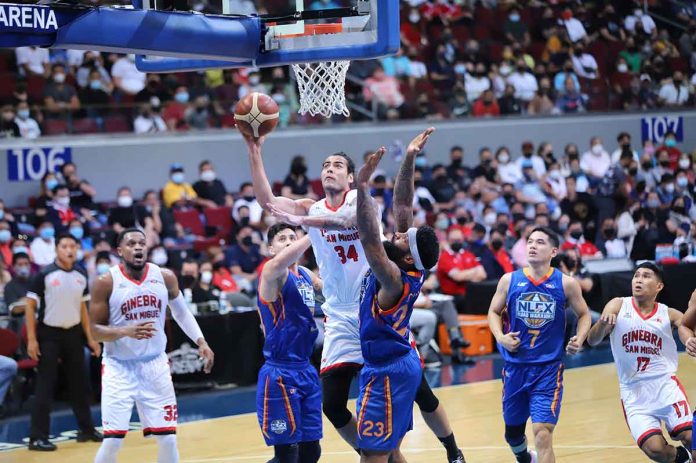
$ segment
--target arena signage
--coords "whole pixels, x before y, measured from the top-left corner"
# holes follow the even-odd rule
[[[683,142],[683,118],[679,116],[653,116],[651,117],[643,117],[641,120],[641,129],[642,141],[650,140],[655,144],[661,145],[664,141],[665,135],[669,132],[675,133],[678,142]]]
[[[56,11],[48,7],[29,5],[6,5],[0,5],[0,30],[27,30],[34,31],[38,30],[51,31],[57,31],[59,26]]]
[[[9,181],[40,181],[47,172],[57,172],[63,164],[72,160],[72,152],[70,147],[64,147],[38,147],[11,149],[7,150],[7,169]]]

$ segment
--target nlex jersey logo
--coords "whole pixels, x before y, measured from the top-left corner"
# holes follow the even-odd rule
[[[524,322],[528,327],[533,329],[542,327],[550,322],[555,318],[556,304],[554,300],[547,294],[535,292],[531,292],[521,294],[517,301],[516,313],[516,317]]]

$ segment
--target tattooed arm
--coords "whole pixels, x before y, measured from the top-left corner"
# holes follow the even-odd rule
[[[395,220],[397,232],[406,232],[413,222],[414,175],[415,167],[415,158],[424,146],[434,129],[432,127],[427,129],[412,140],[403,159],[395,182],[394,191],[393,212]]]
[[[357,227],[367,260],[370,268],[380,284],[380,289],[377,296],[379,306],[383,308],[390,308],[397,304],[403,292],[403,283],[399,267],[388,258],[381,241],[380,226],[376,211],[376,206],[370,194],[369,183],[369,178],[376,168],[384,153],[385,149],[381,148],[370,156],[358,174],[357,213]]]
[[[289,213],[277,207],[273,204],[269,204],[268,207],[271,212],[279,221],[295,226],[322,228],[328,230],[345,230],[356,226],[356,209],[357,199],[353,199],[352,202],[345,204],[337,213],[318,216],[298,215]]]

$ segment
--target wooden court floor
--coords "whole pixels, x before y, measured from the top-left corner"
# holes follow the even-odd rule
[[[554,440],[558,462],[627,463],[649,461],[635,446],[624,421],[618,394],[618,386],[613,363],[565,370],[565,391],[560,421],[555,433]],[[436,393],[444,404],[468,463],[483,463],[514,462],[503,438],[503,424],[501,414],[501,381],[496,380],[437,389]],[[264,446],[254,413],[180,424],[178,434],[181,463],[267,462],[273,453]],[[80,444],[68,442],[59,444],[59,450],[48,455],[20,450],[0,453],[0,463],[92,463],[98,444]],[[404,439],[403,452],[410,463],[445,463],[445,454],[440,444],[427,428],[416,410],[414,417],[414,429]],[[125,463],[156,463],[156,442],[144,439],[138,432],[132,432],[126,437],[119,461]],[[359,462],[358,456],[346,446],[325,419],[322,462],[339,463]],[[690,397],[696,397],[696,360],[681,353],[679,375]],[[528,440],[533,441],[528,428]]]

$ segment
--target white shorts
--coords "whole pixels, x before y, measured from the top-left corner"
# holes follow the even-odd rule
[[[692,419],[689,403],[683,387],[676,376],[670,376],[665,379],[649,380],[627,387],[622,387],[622,403],[626,420],[632,435],[639,447],[643,445],[647,439],[654,435],[662,435],[661,422],[664,422],[666,428],[672,438],[676,438],[682,431],[691,429]]]
[[[176,399],[167,355],[163,352],[160,356],[148,361],[131,360],[127,361],[104,357],[102,367],[102,385],[101,402],[103,434],[105,438],[124,438],[128,430],[133,407],[136,406],[145,436],[156,435],[175,434],[178,415]]]
[[[333,316],[327,316],[324,326],[325,330],[321,364],[320,374],[324,374],[335,368],[343,366],[354,366],[360,368],[364,363],[361,350],[359,327],[359,308],[356,304],[354,311],[348,311],[342,310],[340,314]]]

